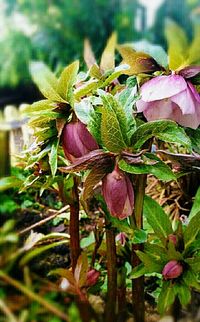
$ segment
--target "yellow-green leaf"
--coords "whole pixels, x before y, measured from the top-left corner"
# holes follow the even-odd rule
[[[114,32],[108,40],[108,41],[102,55],[100,64],[100,68],[104,71],[111,69],[114,69],[115,65],[115,50],[117,39],[117,34]]]
[[[73,104],[73,85],[75,84],[77,75],[79,68],[79,61],[75,61],[64,69],[58,81],[57,90],[57,91],[61,97],[65,100],[71,105]]]
[[[174,22],[170,20],[167,20],[165,31],[165,35],[167,40],[168,46],[169,63],[169,67],[171,70],[175,70],[179,68],[185,64],[188,56],[188,40],[186,35],[183,29]]]

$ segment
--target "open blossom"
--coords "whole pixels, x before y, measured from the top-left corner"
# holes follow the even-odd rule
[[[183,267],[180,262],[179,262],[175,260],[171,260],[165,265],[163,269],[162,274],[165,280],[173,279],[178,277],[182,274],[183,270]]]
[[[76,159],[85,155],[91,151],[98,149],[98,145],[95,140],[89,132],[86,127],[83,123],[79,121],[74,121],[76,122],[71,122],[66,124],[63,130],[62,137],[62,142],[65,155],[71,162],[74,162]]]
[[[117,167],[113,171],[104,177],[102,181],[102,190],[104,198],[111,215],[120,219],[124,219],[132,214],[134,203],[134,193],[132,184],[128,176]]]
[[[168,119],[173,120],[183,126],[192,128],[196,129],[200,123],[200,97],[195,87],[189,81],[184,79],[183,76],[173,74],[168,76],[159,76],[154,78],[142,85],[141,90],[141,99],[137,101],[136,105],[138,112],[142,112],[148,121],[151,121],[161,119]]]

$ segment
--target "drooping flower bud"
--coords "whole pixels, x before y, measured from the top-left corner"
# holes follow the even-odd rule
[[[179,262],[175,260],[171,260],[165,265],[163,269],[162,274],[165,280],[174,279],[178,277],[182,274],[183,270],[183,267],[180,262]]]
[[[122,232],[121,231],[118,235],[117,233],[115,240],[116,238],[116,242],[118,242],[122,245],[120,246],[125,246],[126,241],[126,237],[127,237],[126,233]]]
[[[98,149],[98,145],[95,140],[89,132],[86,127],[83,123],[79,121],[74,121],[76,122],[71,122],[66,124],[63,130],[62,139],[63,148],[66,156],[69,161],[74,162],[76,159],[85,155],[91,151]]]
[[[134,204],[134,193],[132,184],[128,176],[123,172],[116,166],[114,170],[103,178],[102,183],[102,192],[106,203],[111,215],[120,219],[123,219],[131,215],[133,210]]]
[[[87,272],[86,286],[89,287],[90,287],[96,284],[99,278],[100,274],[100,272],[94,269],[92,269]]]
[[[171,241],[175,246],[177,243],[177,236],[173,234],[169,234],[171,235],[168,235],[168,241]]]

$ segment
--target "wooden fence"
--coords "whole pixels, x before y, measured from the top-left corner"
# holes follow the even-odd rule
[[[12,105],[9,105],[4,108],[3,112],[0,112],[0,177],[6,176],[10,174],[10,170],[11,166],[15,166],[17,162],[17,155],[19,155],[23,149],[24,146],[28,146],[30,137],[30,131],[27,126],[27,120],[22,116],[21,109],[23,108],[23,104],[18,108]]]

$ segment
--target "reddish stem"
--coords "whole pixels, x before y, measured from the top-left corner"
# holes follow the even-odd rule
[[[72,189],[72,192],[70,206],[70,219],[69,226],[70,242],[71,262],[72,267],[72,271],[74,272],[77,262],[79,256],[81,252],[80,245],[79,226],[79,202],[78,187],[78,183],[76,178],[74,176],[74,185]]]
[[[136,322],[144,322],[145,320],[145,316],[144,293],[144,277],[142,276],[132,281],[132,298],[133,310],[135,321]],[[134,218],[136,226],[138,229],[142,229],[143,225],[143,206],[145,191],[147,175],[138,175],[136,178],[135,201]],[[135,244],[137,245],[132,245],[132,266],[133,268],[139,265],[140,264],[140,260],[134,251],[139,250],[143,250],[143,244]]]
[[[117,268],[116,266],[117,262],[116,251],[115,234],[113,229],[108,225],[107,224],[106,232],[106,236],[107,256],[107,272],[108,276],[107,293],[107,299],[105,313],[105,321],[108,322],[115,322],[116,320],[116,310],[117,290]]]

